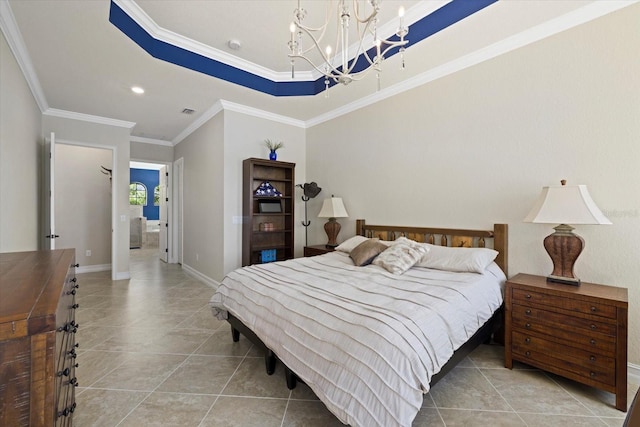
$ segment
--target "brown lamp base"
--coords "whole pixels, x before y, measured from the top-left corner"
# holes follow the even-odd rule
[[[329,218],[328,222],[324,226],[325,232],[327,233],[328,241],[326,245],[327,248],[334,248],[338,246],[337,241],[337,237],[341,228],[341,224],[337,223],[336,218]]]
[[[561,224],[554,228],[555,232],[548,236],[544,240],[544,246],[552,260],[553,264],[553,271],[547,278],[548,282],[567,284],[576,286],[580,286],[580,279],[576,278],[573,272],[574,264],[584,247],[584,239],[573,233],[573,227],[565,224]]]

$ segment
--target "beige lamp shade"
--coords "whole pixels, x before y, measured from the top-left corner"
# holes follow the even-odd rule
[[[548,282],[576,285],[580,285],[580,280],[574,274],[574,265],[585,245],[584,239],[573,232],[573,227],[568,224],[611,224],[597,206],[589,194],[586,185],[567,186],[564,179],[561,186],[554,186],[544,187],[541,194],[533,208],[523,222],[560,224],[554,227],[555,232],[545,238],[543,244],[553,263],[553,271],[547,278]]]
[[[598,208],[588,192],[586,185],[576,185],[572,186],[563,185],[543,187],[541,195],[523,222],[540,223],[567,224],[611,224],[611,222]]]
[[[337,197],[332,197],[324,200],[320,213],[319,212],[318,217],[323,218],[337,218],[348,217],[348,214],[346,210],[343,202],[341,198]]]

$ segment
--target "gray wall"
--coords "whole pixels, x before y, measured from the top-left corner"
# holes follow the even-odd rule
[[[56,234],[61,235],[56,241],[56,248],[76,248],[76,260],[83,269],[92,269],[109,270],[111,266],[111,214],[112,190],[109,177],[101,172],[101,166],[112,169],[112,154],[110,150],[70,145],[57,144],[55,156],[55,204]],[[86,250],[91,250],[91,256],[86,256]]]
[[[114,254],[111,260],[113,277],[117,279],[129,279],[129,184],[130,128],[112,125],[100,124],[74,119],[57,117],[45,114],[43,118],[43,131],[47,135],[54,131],[57,141],[67,143],[111,150],[115,157],[114,170],[112,182],[114,216],[112,222],[115,243]]]
[[[342,117],[307,130],[307,176],[319,182],[323,189],[343,196],[350,217],[342,222],[341,241],[355,233],[354,220],[363,217],[370,223],[490,228],[496,221],[510,224],[509,275],[521,272],[544,275],[551,273],[551,262],[541,242],[551,232],[554,225],[521,223],[544,186],[557,185],[565,177],[570,184],[586,184],[595,202],[614,223],[610,226],[577,226],[575,231],[586,239],[586,247],[576,264],[576,275],[585,281],[628,287],[630,300],[629,361],[640,364],[640,318],[635,314],[640,300],[640,192],[637,187],[640,182],[640,33],[640,5],[635,5]],[[315,243],[322,243],[326,237],[318,222],[313,229]],[[329,162],[324,155],[328,149],[336,152]]]
[[[39,168],[42,145],[41,112],[7,43],[4,36],[0,31],[0,247],[0,252],[25,251],[38,249],[40,238],[40,181]]]
[[[242,162],[245,158],[254,157],[268,158],[268,152],[263,141],[267,138],[284,141],[285,147],[279,150],[279,160],[296,163],[296,182],[303,182],[305,174],[305,142],[304,129],[232,111],[224,111],[213,118],[175,147],[175,159],[184,158],[184,244],[183,251],[184,265],[215,281],[221,280],[225,274],[241,265],[242,218]],[[304,230],[296,218],[296,245],[298,255],[302,254]],[[296,217],[302,219],[302,202],[297,200]]]

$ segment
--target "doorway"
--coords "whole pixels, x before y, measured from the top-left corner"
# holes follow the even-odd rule
[[[157,255],[161,261],[169,262],[170,249],[169,216],[170,197],[168,181],[169,173],[169,166],[165,164],[140,161],[130,161],[130,168],[130,240],[130,251],[140,249],[147,252],[155,250]]]
[[[80,266],[77,272],[114,271],[113,215],[114,205],[112,174],[114,169],[115,153],[114,148],[55,139],[53,132],[46,142],[47,150],[45,162],[46,178],[45,188],[50,188],[50,197],[46,197],[45,202],[47,239],[44,247],[59,248],[76,248],[76,260]]]

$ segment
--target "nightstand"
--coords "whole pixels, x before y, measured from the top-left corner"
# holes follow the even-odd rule
[[[307,257],[321,255],[331,252],[332,252],[336,249],[332,247],[327,247],[327,246],[323,244],[321,245],[317,245],[305,246],[304,249],[304,256]]]
[[[505,367],[511,369],[515,360],[587,385],[615,393],[616,397],[616,409],[627,411],[627,339],[628,305],[627,289],[583,282],[578,286],[548,283],[545,277],[525,274],[519,274],[507,281],[505,292]]]

